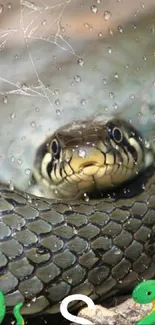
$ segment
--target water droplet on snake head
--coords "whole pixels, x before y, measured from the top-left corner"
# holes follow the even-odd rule
[[[83,149],[79,149],[78,153],[79,157],[84,158],[86,157],[86,151]]]
[[[90,8],[92,12],[92,13],[96,14],[98,10],[97,6],[96,5],[92,5]]]
[[[105,11],[104,14],[104,20],[107,21],[111,18],[111,12],[109,11]]]
[[[100,37],[102,37],[102,32],[99,32],[98,35]]]

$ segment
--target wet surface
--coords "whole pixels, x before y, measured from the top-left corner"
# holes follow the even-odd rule
[[[154,84],[155,42],[154,38],[155,28],[155,22],[153,13],[155,9],[153,0],[148,0],[143,3],[137,0],[131,5],[131,1],[98,0],[94,1],[64,1],[50,0],[42,1],[38,0],[34,3],[15,0],[8,3],[2,0],[0,4],[0,99],[1,106],[0,115],[0,147],[1,151],[0,162],[0,179],[5,182],[9,181],[22,189],[26,187],[31,173],[35,149],[45,136],[65,123],[82,118],[99,115],[107,119],[114,113],[125,110],[130,121],[142,125],[148,122],[147,130],[154,126],[154,115],[155,99]],[[28,325],[56,324],[69,325],[60,314],[25,319]],[[4,324],[10,323],[10,318],[6,318]]]

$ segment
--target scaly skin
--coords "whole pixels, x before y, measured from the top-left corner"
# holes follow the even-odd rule
[[[99,298],[105,299],[111,295],[125,289],[126,291],[134,287],[136,283],[155,276],[155,266],[154,259],[155,247],[154,243],[155,229],[155,169],[150,167],[143,175],[127,185],[119,191],[115,197],[92,200],[85,202],[77,202],[69,204],[59,201],[55,201],[37,198],[20,192],[10,190],[5,187],[1,186],[0,208],[1,212],[0,237],[0,288],[5,294],[7,305],[10,309],[18,302],[25,302],[21,312],[25,314],[32,314],[42,312],[54,313],[59,311],[60,302],[66,295],[77,293],[83,293],[95,300]],[[79,305],[74,303],[75,307]]]

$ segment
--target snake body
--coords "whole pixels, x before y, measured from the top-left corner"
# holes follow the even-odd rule
[[[12,191],[5,186],[1,185],[0,190],[0,213],[1,217],[0,224],[0,287],[5,295],[7,307],[11,309],[16,303],[23,302],[24,304],[21,310],[22,314],[33,314],[42,312],[53,313],[58,312],[62,299],[68,295],[82,293],[94,299],[104,299],[120,291],[130,290],[137,282],[155,277],[155,247],[154,243],[155,229],[155,169],[153,164],[134,180],[124,185],[109,196],[100,197],[100,199],[69,201],[40,198],[16,190]],[[78,308],[78,303],[74,300],[73,307]]]

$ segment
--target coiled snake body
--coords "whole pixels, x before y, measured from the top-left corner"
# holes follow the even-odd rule
[[[36,198],[32,195],[16,191],[12,191],[5,186],[1,185],[0,208],[1,217],[0,224],[0,287],[5,295],[8,308],[19,302],[24,302],[22,314],[32,314],[42,312],[54,313],[59,311],[60,301],[69,294],[81,293],[89,296],[94,300],[98,298],[106,298],[122,290],[130,290],[138,281],[155,277],[155,247],[154,243],[155,229],[155,170],[153,164],[131,182],[123,184],[118,190],[108,192],[111,194],[88,200],[73,200]],[[127,160],[127,148],[130,153],[128,161],[135,175],[144,161],[142,141],[138,133],[129,125],[115,121],[107,127],[103,139],[103,144],[98,147],[103,156],[109,153],[115,155],[115,164],[118,157],[126,157],[118,164],[126,176],[124,164]],[[38,162],[39,175],[43,172],[52,180],[53,156],[46,153],[52,148],[50,147],[42,152],[47,159],[43,160],[48,170],[48,176],[45,172],[45,165],[42,170]],[[91,165],[87,163],[83,165],[90,174],[92,165],[97,163],[91,160]],[[111,178],[113,184],[120,183],[120,177],[115,173],[116,178]],[[129,173],[129,177],[121,179],[121,183],[131,177],[133,173]],[[74,162],[69,157],[69,162],[72,169]],[[54,154],[58,154],[54,143],[53,150]],[[57,155],[55,163],[60,163]],[[39,151],[39,160],[41,163],[40,155],[42,151]],[[110,152],[106,146],[111,146]],[[85,150],[90,151],[86,146]],[[55,139],[59,141],[60,137]],[[73,303],[78,306],[77,302]],[[140,156],[135,152],[139,152]]]

